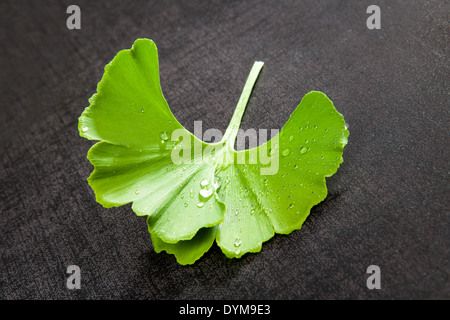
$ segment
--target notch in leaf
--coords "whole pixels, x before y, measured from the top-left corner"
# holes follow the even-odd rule
[[[132,203],[132,209],[138,216],[147,216],[148,229],[156,252],[165,251],[174,255],[180,264],[193,264],[216,242],[228,258],[239,258],[247,252],[259,252],[263,243],[276,233],[287,234],[301,227],[313,206],[325,199],[327,192],[325,178],[333,175],[343,161],[342,156],[349,135],[344,119],[324,93],[314,91],[306,94],[279,133],[269,141],[249,150],[236,151],[234,147],[237,131],[252,90],[263,64],[255,61],[232,118],[221,142],[212,144],[201,141],[183,127],[173,115],[163,95],[160,85],[157,49],[153,41],[146,39],[137,39],[131,49],[120,51],[108,65],[94,95],[89,100],[90,104],[80,116],[78,128],[81,136],[98,142],[89,151],[87,157],[95,169],[87,180],[95,192],[97,201],[107,208]],[[181,155],[182,161],[174,161],[174,155]],[[270,161],[262,161],[265,154]]]

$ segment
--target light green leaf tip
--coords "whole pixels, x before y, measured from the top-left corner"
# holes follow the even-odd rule
[[[277,233],[288,234],[301,227],[313,206],[324,200],[327,194],[325,178],[334,174],[343,160],[342,156],[349,134],[344,119],[324,93],[314,91],[307,94],[279,133],[270,140],[253,149],[236,151],[234,145],[241,118],[263,63],[256,61],[250,73],[229,126],[221,142],[210,144],[201,141],[182,127],[173,115],[164,97],[160,86],[157,48],[152,40],[138,38],[131,49],[120,51],[105,68],[105,72],[97,87],[97,93],[90,98],[90,106],[85,109],[79,119],[78,129],[81,136],[98,142],[89,150],[87,158],[95,167],[88,180],[96,195],[96,200],[106,208],[132,203],[132,209],[138,215],[147,216],[148,229],[156,252],[164,251],[174,255],[179,263],[184,265],[194,263],[216,242],[227,257],[238,258],[249,252],[259,252],[263,243]],[[182,157],[184,161],[174,161],[174,154]]]

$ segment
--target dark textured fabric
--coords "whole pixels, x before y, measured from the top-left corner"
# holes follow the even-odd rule
[[[0,298],[7,299],[321,299],[422,299],[449,298],[448,153],[448,6],[446,1],[341,1],[337,0],[277,1],[14,1],[0,1],[1,19],[0,75],[1,87]],[[226,128],[254,60],[264,60],[265,65],[243,117],[242,128],[280,129],[304,95],[311,90],[319,90],[327,94],[349,124],[350,138],[344,153],[344,162],[336,174],[327,180],[329,194],[325,201],[313,208],[303,228],[288,235],[277,235],[264,244],[261,253],[245,255],[242,259],[227,259],[216,245],[193,266],[179,266],[172,255],[154,253],[144,217],[137,217],[128,205],[107,210],[98,204],[86,180],[93,169],[85,156],[92,143],[78,136],[77,122],[103,73],[103,68],[119,50],[129,48],[138,37],[152,38],[159,49],[161,82],[164,94],[175,115],[187,129],[193,130],[194,120],[203,120],[203,128]],[[66,267],[73,264],[81,268],[81,290],[66,289]],[[72,3],[81,7],[81,30],[68,30],[66,9]],[[368,30],[366,7],[377,3],[381,9],[381,30]],[[368,290],[366,268],[373,263],[381,268],[381,290]]]

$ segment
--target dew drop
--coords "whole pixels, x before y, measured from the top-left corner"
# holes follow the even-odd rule
[[[212,188],[201,188],[199,194],[200,192],[200,196],[206,199],[207,199],[212,196],[213,192]]]
[[[289,149],[285,149],[282,151],[282,155],[284,156],[288,156],[290,152]]]
[[[209,182],[208,179],[204,178],[206,179],[204,179],[200,182],[200,186],[203,188],[205,188],[208,184],[209,186]]]
[[[238,249],[236,249],[235,252],[236,255],[239,255],[240,254],[240,250]]]
[[[87,132],[88,131],[88,127],[87,126],[83,126],[82,128],[82,132]]]
[[[137,196],[139,194],[139,190],[136,190],[135,193]]]
[[[345,124],[345,128],[346,130],[350,127],[349,126],[346,122]]]
[[[295,203],[291,203],[289,206],[289,209],[293,209],[295,205],[293,204]]]
[[[296,138],[294,136],[290,136],[289,141],[292,141]]]
[[[197,207],[201,208],[205,205],[204,204],[203,202],[199,202],[197,205]]]
[[[235,246],[238,247],[240,246],[242,242],[240,242],[242,241],[238,238],[237,237],[234,243]]]
[[[188,203],[186,201],[184,204],[184,207],[188,207]]]
[[[298,169],[298,165],[296,165],[298,164],[294,165],[294,169]]]
[[[163,141],[167,141],[169,137],[168,136],[166,132],[164,131],[165,132],[161,132],[160,137]]]
[[[300,153],[301,155],[306,153],[308,150],[306,147],[302,147],[304,148],[301,148]]]
[[[308,144],[309,142],[308,138],[306,141],[305,139],[305,143]]]
[[[141,109],[141,113],[144,113],[146,111],[143,109]]]

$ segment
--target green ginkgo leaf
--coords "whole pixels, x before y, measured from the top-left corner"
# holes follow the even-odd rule
[[[147,216],[148,229],[156,252],[165,251],[174,255],[180,264],[192,264],[206,252],[215,241],[227,257],[238,258],[249,252],[259,252],[263,243],[277,233],[287,234],[301,227],[313,206],[325,199],[327,192],[325,178],[334,174],[342,161],[343,148],[347,143],[348,133],[343,116],[337,112],[332,103],[322,92],[311,92],[306,95],[279,133],[259,146],[248,150],[236,151],[234,147],[241,119],[252,90],[263,64],[256,61],[250,73],[229,126],[220,143],[205,143],[183,128],[171,112],[160,87],[157,49],[152,40],[138,38],[131,49],[120,51],[105,68],[105,73],[87,107],[79,119],[79,131],[81,136],[91,140],[100,140],[88,151],[88,158],[95,168],[87,181],[95,192],[97,201],[106,207],[120,206],[131,202],[136,215]]]

